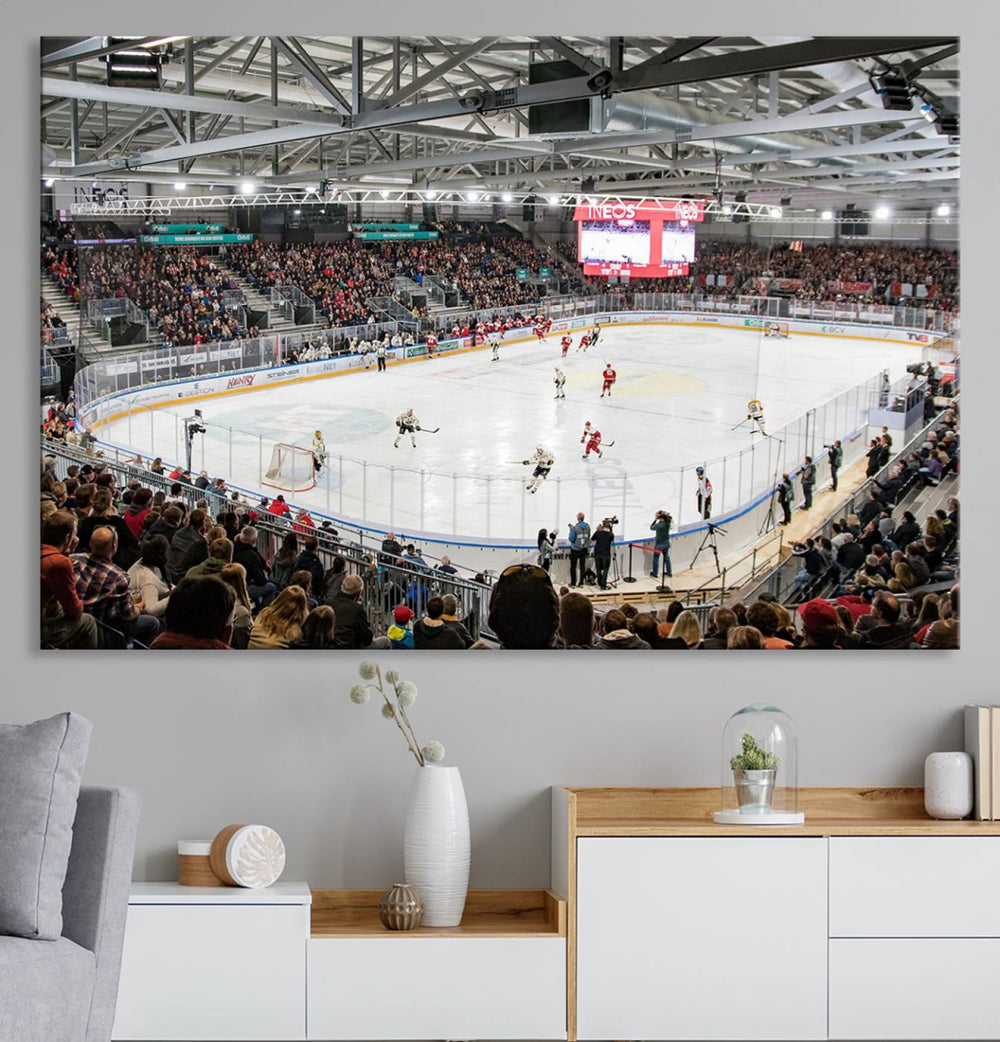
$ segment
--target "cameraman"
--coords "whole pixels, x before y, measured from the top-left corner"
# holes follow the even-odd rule
[[[614,538],[612,527],[613,518],[605,518],[593,535],[595,568],[598,585],[601,590],[607,589],[607,578],[611,563],[612,546]]]
[[[838,471],[843,461],[843,450],[841,440],[835,440],[832,444],[824,445],[824,448],[828,449],[828,456],[832,482],[832,491],[838,490]]]
[[[658,573],[659,557],[663,557],[663,578],[673,577],[670,558],[670,531],[672,524],[672,516],[667,512],[659,509],[656,513],[650,528],[655,534],[653,552],[651,576],[656,579]]]

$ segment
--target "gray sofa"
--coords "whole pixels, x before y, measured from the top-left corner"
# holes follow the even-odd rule
[[[120,788],[82,787],[79,793],[67,874],[63,888],[63,935],[54,941],[0,935],[0,1042],[108,1042],[113,1026],[129,888],[141,801],[138,791]]]

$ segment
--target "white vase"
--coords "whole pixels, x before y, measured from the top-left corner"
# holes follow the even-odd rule
[[[926,758],[924,772],[924,795],[925,809],[931,818],[946,820],[956,820],[964,818],[972,812],[974,804],[973,763],[971,756],[963,751],[930,753]]]
[[[470,864],[470,837],[467,805],[459,768],[451,766],[428,765],[417,769],[406,814],[404,840],[404,861],[406,882],[416,890],[424,904],[423,926],[450,927],[460,924],[467,896]]]

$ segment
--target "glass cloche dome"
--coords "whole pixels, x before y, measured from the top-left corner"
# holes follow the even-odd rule
[[[720,810],[713,815],[717,823],[749,825],[790,825],[804,823],[804,814],[798,811],[797,741],[794,725],[789,716],[776,706],[761,703],[741,707],[727,722],[722,737]]]

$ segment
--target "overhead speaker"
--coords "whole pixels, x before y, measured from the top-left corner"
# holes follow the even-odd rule
[[[732,217],[733,223],[749,223],[749,214],[737,210]],[[741,192],[735,194],[734,201],[737,204],[746,204],[746,192]]]
[[[522,220],[527,223],[535,222],[535,197],[529,196],[524,199],[522,206]]]
[[[590,132],[591,99],[586,98],[577,100],[528,106],[528,129],[530,134],[578,133],[583,134]],[[581,74],[579,66],[567,60],[557,60],[548,62],[532,62],[529,66],[529,86],[579,78]],[[603,80],[603,74],[608,70],[603,70],[592,77],[593,81]],[[588,81],[588,88],[595,91],[603,89],[600,85],[591,86]],[[611,75],[608,71],[607,76],[609,83]]]
[[[437,204],[432,202],[425,202],[423,205],[423,221],[427,223],[436,223],[438,219],[438,211]]]

